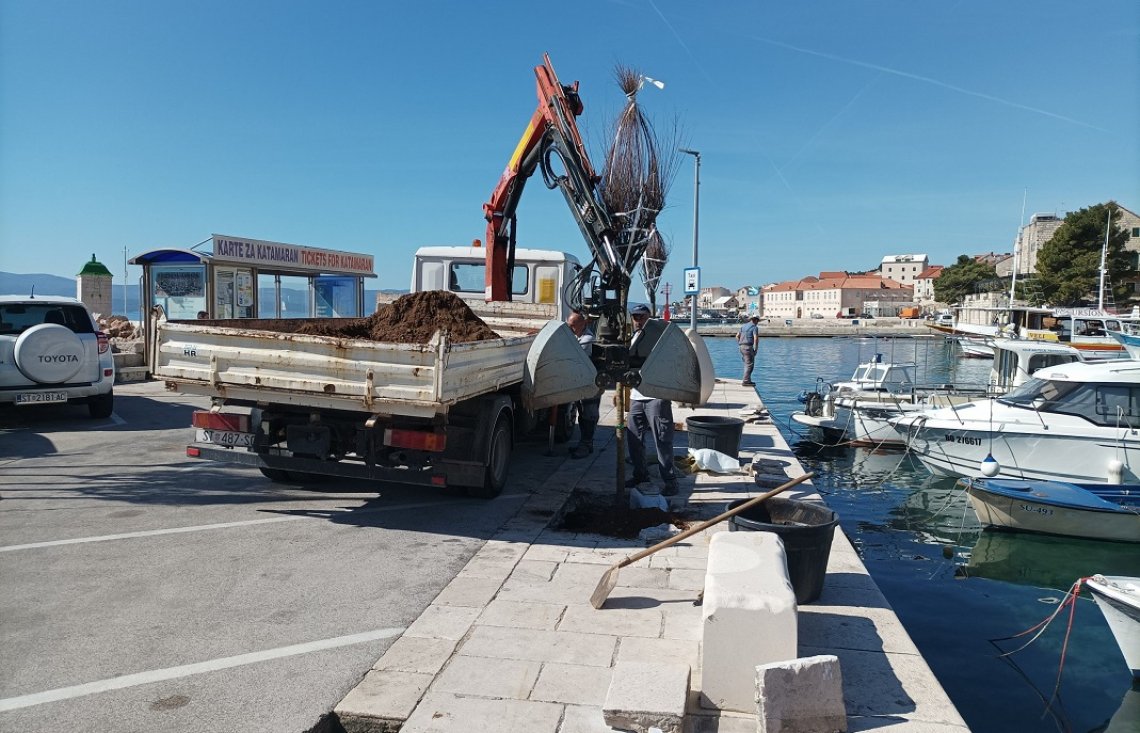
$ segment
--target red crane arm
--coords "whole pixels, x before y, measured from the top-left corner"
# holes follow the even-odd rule
[[[524,186],[539,164],[549,143],[557,147],[566,167],[571,190],[563,187],[588,240],[596,238],[587,228],[600,230],[598,225],[585,223],[581,217],[594,215],[592,211],[578,211],[582,209],[593,209],[593,190],[597,180],[574,118],[582,113],[583,106],[577,92],[578,82],[566,87],[559,82],[548,55],[544,54],[544,64],[536,68],[538,106],[513,152],[490,199],[483,207],[487,225],[486,299],[492,301],[510,300],[510,270],[513,263],[515,214]],[[608,229],[608,216],[601,216],[601,225]]]

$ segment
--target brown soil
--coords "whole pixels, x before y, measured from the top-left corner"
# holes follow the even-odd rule
[[[296,331],[303,334],[369,340],[392,343],[427,343],[437,330],[445,330],[452,342],[468,342],[500,338],[468,306],[461,298],[447,291],[429,291],[403,295],[392,302],[382,306],[373,314],[365,318],[334,322],[306,321]]]
[[[663,524],[671,524],[683,530],[688,528],[689,522],[681,516],[655,508],[633,509],[622,512],[611,507],[581,506],[566,514],[559,529],[569,531],[598,534],[622,538],[636,538],[641,530]]]

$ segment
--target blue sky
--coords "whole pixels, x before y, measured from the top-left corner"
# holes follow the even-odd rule
[[[73,276],[93,252],[121,280],[123,258],[159,246],[191,246],[217,233],[375,254],[380,288],[407,288],[412,251],[423,244],[468,244],[485,233],[482,209],[536,104],[533,69],[548,51],[563,83],[579,80],[586,111],[578,123],[599,165],[606,131],[624,100],[612,77],[619,62],[667,83],[664,91],[646,87],[638,99],[661,131],[678,125],[683,143],[701,151],[700,258],[703,285],[764,284],[829,270],[874,268],[884,254],[928,253],[935,264],[951,264],[960,253],[1009,252],[1023,212],[1065,212],[1111,199],[1140,211],[1140,5],[1133,0],[1039,0],[732,2],[625,0],[545,5],[531,2],[278,2],[131,0],[3,0],[0,11],[0,271]],[[588,254],[561,196],[535,181],[528,187],[519,212],[520,244]],[[674,252],[664,277],[677,292],[692,257],[693,164],[683,157],[659,223]]]

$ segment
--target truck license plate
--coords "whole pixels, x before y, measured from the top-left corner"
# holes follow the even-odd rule
[[[252,447],[253,443],[254,434],[206,429],[197,429],[196,434],[196,441],[202,443],[207,443],[231,447]]]
[[[66,392],[34,392],[30,393],[19,393],[16,397],[16,404],[60,403],[68,401],[68,396]]]

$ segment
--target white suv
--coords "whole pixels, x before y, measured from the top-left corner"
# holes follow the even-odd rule
[[[112,413],[115,370],[108,337],[100,331],[87,308],[77,299],[54,296],[9,296],[0,296],[0,404],[29,405],[72,402],[87,404],[92,418],[106,418]]]

